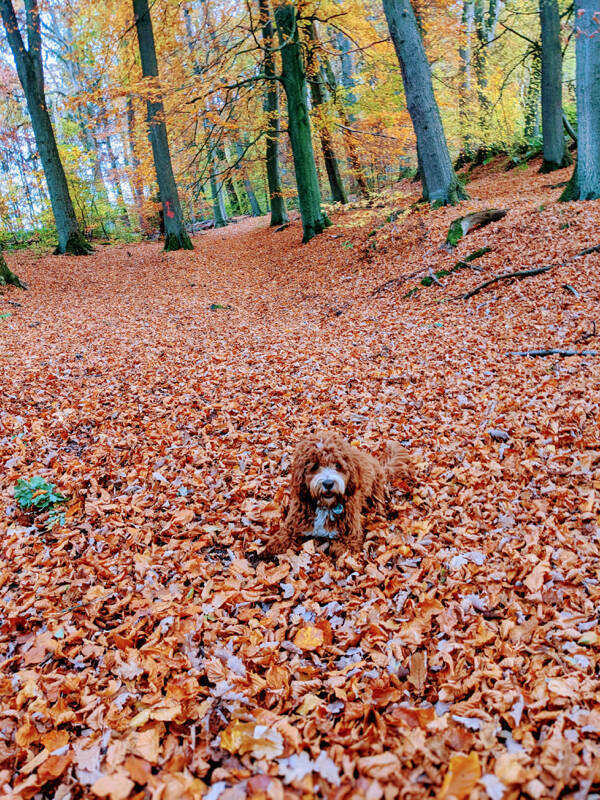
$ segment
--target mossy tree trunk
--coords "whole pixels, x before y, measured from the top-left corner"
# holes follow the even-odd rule
[[[321,69],[317,52],[319,43],[314,20],[308,25],[309,69],[308,79],[312,104],[329,184],[332,201],[342,204],[347,204],[347,195],[342,180],[338,161],[334,148],[332,137],[328,128],[325,110],[326,102],[326,97],[321,74]]]
[[[562,54],[560,36],[560,18],[557,0],[539,0],[542,47],[541,58],[543,162],[539,172],[546,173],[551,172],[569,165],[572,161],[566,145],[563,129],[562,90]]]
[[[577,160],[573,175],[560,200],[584,200],[600,198],[600,29],[597,22],[600,8],[597,2],[592,3],[588,0],[576,0],[575,5],[576,61],[576,88],[578,125],[577,134],[578,145]]]
[[[279,97],[279,88],[275,76],[275,69],[273,51],[273,40],[274,34],[269,0],[259,0],[259,6],[261,29],[264,46],[264,75],[270,78],[267,85],[264,104],[268,119],[266,137],[266,166],[271,218],[270,222],[271,226],[280,226],[288,221],[288,217],[282,187],[279,160],[280,114]]]
[[[36,143],[45,176],[58,235],[58,246],[56,252],[82,255],[90,253],[92,249],[79,228],[66,177],[60,157],[45,97],[40,20],[40,14],[36,0],[25,0],[27,47],[22,37],[11,0],[0,0],[0,9],[8,42],[14,59],[19,79],[24,92]]]
[[[149,79],[148,84],[152,86],[154,99],[147,99],[147,119],[155,169],[164,216],[165,232],[165,250],[194,249],[185,228],[181,207],[172,167],[163,104],[159,90],[158,69],[152,24],[147,0],[133,0],[133,10],[139,46],[143,77]]]
[[[307,102],[306,76],[303,62],[298,29],[298,13],[295,4],[289,0],[283,0],[275,7],[275,19],[279,35],[282,65],[282,74],[281,79],[286,93],[288,109],[288,127],[294,162],[299,204],[303,228],[303,242],[307,242],[331,224],[321,207],[321,198],[311,136],[310,121]]]
[[[21,289],[26,290],[27,286],[21,282],[18,276],[10,270],[4,258],[4,256],[0,249],[0,286],[7,285],[12,285]]]
[[[383,0],[384,11],[401,70],[407,105],[415,133],[423,176],[423,194],[425,199],[436,205],[455,204],[467,196],[454,171],[449,154],[440,114],[433,90],[430,67],[410,0]]]

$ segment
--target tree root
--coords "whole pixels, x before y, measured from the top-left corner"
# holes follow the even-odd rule
[[[552,269],[554,265],[550,265],[544,267],[527,270],[522,270],[510,273],[506,273],[498,275],[480,284],[470,291],[463,295],[463,299],[468,299],[478,293],[483,289],[501,280],[505,280],[515,278],[522,278],[544,273]]]
[[[28,287],[23,283],[21,281],[17,275],[9,269],[1,252],[0,253],[0,286],[7,285],[12,285],[23,290],[27,290]]]
[[[549,348],[551,349],[536,349],[524,351],[509,351],[505,354],[516,356],[543,357],[553,355],[558,355],[562,357],[581,356],[596,356],[600,354],[597,350],[585,350],[579,351],[572,349]]]

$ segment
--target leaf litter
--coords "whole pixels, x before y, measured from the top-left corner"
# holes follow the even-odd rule
[[[194,252],[164,254],[157,243],[112,247],[85,258],[11,256],[32,289],[1,327],[0,510],[2,524],[0,583],[1,704],[0,791],[6,797],[211,798],[343,798],[555,796],[599,785],[600,723],[598,670],[600,437],[598,432],[600,367],[594,358],[513,359],[508,350],[571,347],[597,321],[599,253],[565,263],[575,253],[598,242],[600,202],[557,204],[532,165],[526,172],[497,173],[491,165],[476,172],[464,214],[490,204],[511,208],[509,216],[469,235],[452,254],[440,249],[456,210],[413,207],[393,226],[379,209],[340,212],[333,230],[300,247],[298,223],[275,236],[261,218],[198,236]],[[334,563],[313,541],[273,562],[256,555],[285,510],[291,451],[303,433],[328,426],[377,455],[388,438],[405,442],[414,456],[414,480],[394,488],[387,520],[369,520],[365,552]],[[483,277],[464,269],[405,299],[404,284],[423,268],[447,269],[474,249],[490,247],[478,262],[485,276],[551,263],[564,264],[543,275],[489,288],[468,301],[459,299]],[[59,523],[49,529],[46,510],[18,505],[17,482],[36,476],[66,498]],[[415,188],[403,182],[396,203],[410,207]]]

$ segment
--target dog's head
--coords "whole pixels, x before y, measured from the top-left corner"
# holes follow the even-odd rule
[[[303,502],[330,508],[334,508],[354,493],[357,479],[357,471],[351,446],[339,436],[329,433],[314,435],[300,442],[293,457],[292,476],[293,487]]]

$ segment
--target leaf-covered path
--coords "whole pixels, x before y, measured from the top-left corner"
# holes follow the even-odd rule
[[[600,202],[558,205],[555,191],[531,169],[503,174],[487,168],[471,183],[463,214],[493,205],[510,209],[505,219],[468,235],[451,254],[439,249],[457,209],[410,209],[415,187],[402,183],[395,207],[407,209],[394,223],[384,223],[390,208],[348,211],[323,235],[301,247],[298,222],[279,234],[252,219],[196,238],[194,252],[163,254],[158,243],[102,248],[88,258],[8,256],[30,291],[0,294],[0,525],[3,531],[0,572],[1,676],[0,795],[10,797],[192,798],[381,797],[480,797],[553,796],[600,782],[599,606],[600,357],[526,358],[506,352],[555,347],[597,350],[600,253],[565,261],[600,241]],[[415,461],[414,485],[396,487],[389,520],[371,522],[367,551],[336,566],[310,542],[303,551],[264,563],[252,556],[278,521],[292,448],[306,430],[330,426],[376,454],[388,438],[407,442]],[[43,518],[21,512],[12,494],[16,481],[39,474],[69,496],[65,525],[46,530]],[[556,263],[547,274],[491,286],[469,300],[455,299],[496,274]],[[487,245],[492,251],[436,284],[423,288],[419,280]]]

